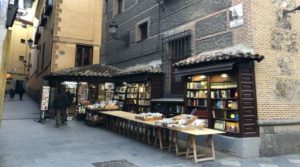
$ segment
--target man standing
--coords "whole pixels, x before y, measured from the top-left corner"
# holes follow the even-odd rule
[[[56,112],[56,128],[60,127],[60,122],[62,125],[66,125],[67,117],[67,111],[66,113],[67,108],[69,105],[69,101],[68,97],[65,93],[63,89],[59,89],[57,94],[54,99],[53,105]]]
[[[20,100],[22,100],[23,95],[25,92],[25,90],[22,86],[18,91]]]

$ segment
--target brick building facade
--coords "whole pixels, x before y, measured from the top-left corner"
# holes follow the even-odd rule
[[[171,91],[175,81],[172,72],[172,63],[181,59],[204,52],[238,45],[242,45],[254,49],[258,53],[265,56],[265,60],[259,64],[255,64],[258,117],[258,123],[260,127],[260,137],[243,139],[223,137],[221,143],[226,144],[232,143],[240,146],[226,149],[242,156],[253,156],[257,155],[266,156],[290,153],[296,153],[300,151],[300,143],[295,139],[299,138],[300,110],[299,96],[300,86],[299,76],[300,68],[296,65],[299,61],[298,42],[298,34],[300,29],[299,14],[295,13],[290,13],[285,16],[282,11],[292,9],[299,5],[296,0],[269,0],[264,2],[247,0],[220,0],[216,1],[206,0],[191,0],[175,1],[167,0],[161,1],[149,0],[107,0],[105,6],[105,18],[101,62],[123,68],[140,64],[146,64],[153,61],[160,61],[165,74],[164,97],[183,97]],[[110,22],[116,22],[118,26],[118,40],[114,39],[108,32]],[[251,145],[247,145],[252,143],[250,153],[240,154],[238,150]],[[179,51],[183,53],[178,59],[173,59],[172,54]],[[240,17],[235,17],[237,13]]]

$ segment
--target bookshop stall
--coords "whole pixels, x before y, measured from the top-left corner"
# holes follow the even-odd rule
[[[179,62],[174,65],[176,68],[176,74],[181,77],[185,82],[185,96],[184,100],[186,113],[195,115],[199,118],[206,119],[208,127],[226,132],[226,135],[240,137],[253,137],[259,135],[257,121],[256,93],[254,65],[255,61],[260,62],[264,57],[256,54],[245,53],[242,51],[235,52],[231,51],[229,53],[215,52],[209,52],[194,56]]]
[[[53,73],[44,77],[44,79],[49,80],[49,85],[53,88],[57,88],[62,87],[69,91],[73,98],[73,104],[70,108],[69,113],[74,113],[78,116],[85,118],[87,109],[94,110],[104,110],[106,106],[113,106],[111,101],[113,97],[114,88],[114,84],[112,81],[112,75],[120,71],[118,69],[112,66],[96,65],[88,65],[90,66],[76,67],[67,69]],[[116,108],[114,105],[114,109]]]
[[[160,67],[147,66],[143,67],[130,68],[122,70],[122,72],[116,74],[113,78],[115,82],[116,88],[115,86],[115,91],[113,99],[118,101],[119,106],[125,111],[133,112],[136,113],[140,113],[151,112],[150,107],[150,103],[152,98],[158,98],[162,97],[163,90],[163,75],[161,71]]]

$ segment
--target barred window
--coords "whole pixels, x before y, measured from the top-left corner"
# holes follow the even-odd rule
[[[175,39],[174,39],[168,42],[168,45],[169,53],[171,57],[171,65],[181,60],[185,59],[191,55],[191,35],[187,35],[189,36],[185,36]],[[174,68],[175,67],[171,66],[171,94],[174,95],[182,95],[183,93],[183,82],[179,79],[173,74],[174,70]]]

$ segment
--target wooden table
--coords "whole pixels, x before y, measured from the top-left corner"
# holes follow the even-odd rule
[[[176,153],[177,156],[181,155],[185,155],[187,159],[192,158],[193,158],[195,163],[212,160],[215,160],[215,152],[214,145],[212,137],[214,135],[226,133],[224,132],[207,128],[199,129],[193,128],[185,129],[172,127],[156,126],[155,123],[157,121],[144,121],[136,119],[134,118],[139,114],[129,113],[131,112],[117,111],[110,111],[106,112],[102,112],[102,115],[103,114],[123,119],[130,121],[139,123],[156,128],[157,137],[155,140],[158,138],[161,151],[163,147],[162,129],[167,129],[172,130],[172,140],[174,140],[174,142]],[[178,132],[188,134],[188,138],[186,151],[184,152],[180,152],[179,148],[178,137]],[[199,154],[197,153],[197,149],[196,136],[207,136],[207,140],[206,140],[204,152],[203,154]],[[210,146],[211,151],[211,155],[207,155],[209,146]]]

